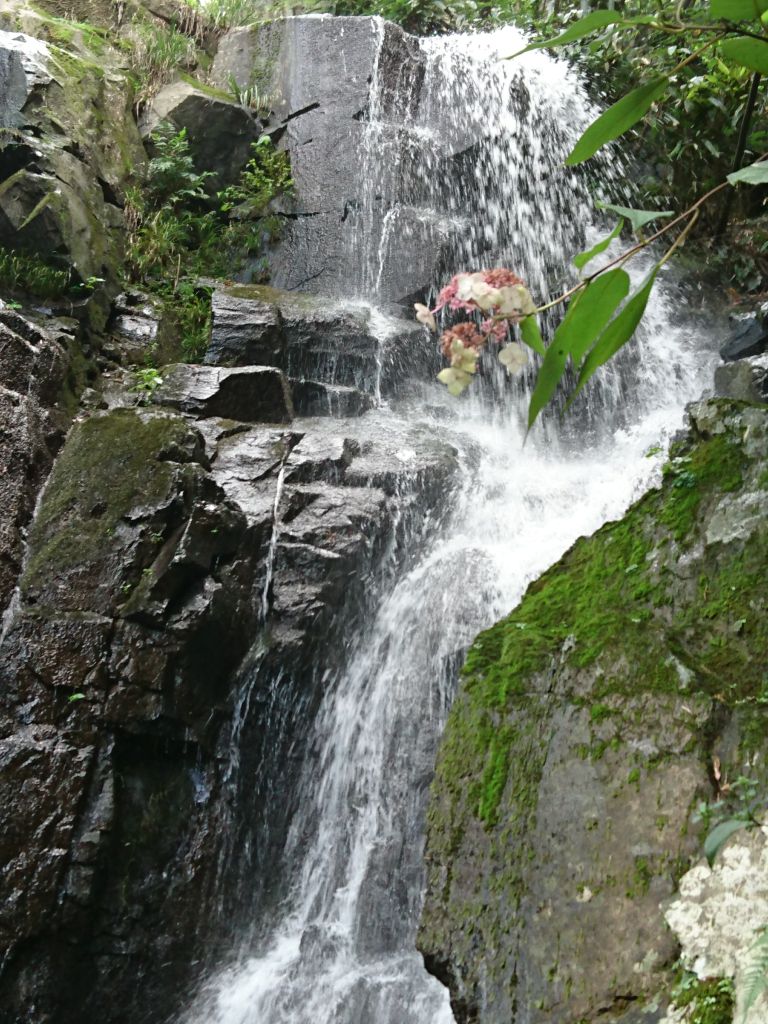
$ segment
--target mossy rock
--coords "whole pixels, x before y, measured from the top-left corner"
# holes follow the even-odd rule
[[[768,409],[715,400],[692,408],[690,433],[673,446],[660,488],[647,494],[620,520],[577,542],[560,561],[531,586],[514,613],[478,637],[470,651],[439,756],[428,816],[428,891],[419,942],[431,969],[450,986],[458,1021],[505,1022],[521,1012],[531,1024],[597,1020],[607,1009],[616,1015],[625,999],[640,1001],[668,988],[667,968],[676,955],[658,906],[701,847],[689,813],[693,804],[711,795],[711,758],[716,752],[729,776],[766,773],[756,766],[765,747],[768,688],[768,482],[764,468],[768,447]]]
[[[199,467],[193,464],[199,457],[200,436],[180,417],[122,409],[93,417],[74,426],[52,472],[30,534],[30,556],[21,582],[22,594],[31,605],[54,606],[61,610],[110,614],[128,598],[155,554],[167,525],[185,504],[185,492]]]

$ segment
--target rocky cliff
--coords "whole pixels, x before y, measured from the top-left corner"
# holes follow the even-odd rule
[[[169,304],[123,287],[126,192],[148,162],[142,138],[160,118],[187,129],[198,170],[219,174],[218,186],[237,177],[261,128],[257,117],[221,89],[181,78],[157,91],[137,124],[132,75],[128,72],[115,5],[94,4],[93,25],[65,21],[55,3],[37,11],[11,1],[0,5],[0,248],[8,252],[0,306],[0,421],[2,425],[0,605],[6,610],[0,644],[0,1022],[159,1021],[175,1011],[203,966],[240,924],[253,924],[282,891],[277,852],[287,823],[302,742],[348,628],[365,612],[373,580],[397,563],[407,523],[445,505],[455,467],[454,449],[377,408],[382,391],[432,358],[420,329],[390,313],[383,328],[366,305],[210,281],[212,326],[204,365],[155,366],[180,350],[165,328]],[[149,388],[137,387],[150,366]],[[237,884],[247,872],[246,899]]]
[[[739,776],[749,777],[763,791],[766,718],[766,559],[768,539],[768,409],[715,399],[690,408],[688,431],[673,445],[661,485],[633,506],[624,518],[581,540],[534,584],[510,616],[477,638],[467,657],[461,689],[451,713],[432,788],[426,850],[429,878],[419,940],[428,968],[449,986],[457,1022],[583,1024],[600,1020],[637,1024],[660,1020],[670,999],[678,948],[662,911],[691,862],[701,856],[702,832],[691,816],[699,801],[725,799]],[[730,1022],[730,1011],[711,1020]]]

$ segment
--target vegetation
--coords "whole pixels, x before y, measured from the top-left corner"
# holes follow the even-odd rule
[[[252,279],[263,280],[268,272],[266,249],[279,232],[279,221],[267,208],[277,195],[289,193],[292,187],[288,154],[277,152],[266,135],[253,145],[252,155],[238,182],[210,196],[206,189],[211,173],[196,173],[185,129],[178,131],[168,123],[159,125],[152,138],[155,154],[149,163],[146,176],[132,186],[127,196],[126,217],[129,229],[127,268],[129,279],[161,298],[179,327],[184,355],[191,360],[200,359],[207,346],[210,322],[210,288],[199,278],[227,278],[250,263]]]
[[[54,266],[44,261],[40,255],[11,250],[0,245],[0,289],[11,294],[27,294],[35,297],[47,299],[60,298],[67,292],[71,282],[71,270]]]

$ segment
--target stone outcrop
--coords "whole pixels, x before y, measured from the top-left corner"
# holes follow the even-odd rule
[[[386,315],[366,304],[347,302],[312,294],[290,292],[261,285],[233,285],[213,292],[211,340],[204,361],[215,366],[273,365],[282,368],[295,384],[299,402],[305,412],[325,411],[327,397],[332,408],[337,398],[341,409],[362,410],[368,404],[365,395],[392,388],[395,382],[414,375],[431,373],[438,357],[432,337],[413,320],[403,319],[401,310]]]
[[[67,400],[71,351],[74,347],[70,324],[56,323],[41,327],[0,304],[0,432],[3,442],[0,452],[0,611],[7,607],[21,567],[24,537],[40,490],[48,474],[68,423]]]
[[[73,286],[94,278],[115,281],[121,259],[123,243],[122,195],[129,174],[144,164],[146,157],[131,109],[131,91],[126,78],[117,68],[96,63],[89,51],[83,53],[15,31],[0,31],[0,128],[6,129],[0,152],[0,238],[13,241],[14,248],[32,252],[70,272]],[[44,17],[25,11],[23,17],[40,23]]]
[[[449,488],[455,462],[450,446],[374,410],[351,420],[297,419],[278,425],[253,425],[253,399],[267,377],[279,387],[274,421],[288,420],[286,382],[276,368],[171,367],[157,403],[137,408],[132,393],[123,393],[128,405],[82,418],[75,424],[53,470],[34,520],[18,600],[0,655],[0,742],[3,874],[0,931],[5,967],[0,983],[0,1001],[14,1021],[64,1023],[109,1017],[116,999],[135,1020],[172,1012],[180,991],[188,991],[202,950],[242,919],[258,920],[262,892],[252,884],[254,906],[232,898],[243,850],[260,850],[256,872],[273,885],[280,872],[259,847],[258,814],[232,815],[243,799],[269,808],[272,843],[287,824],[294,767],[284,759],[306,730],[323,689],[315,666],[332,664],[337,610],[365,608],[367,583],[412,497],[419,496],[419,508],[440,506]],[[285,732],[277,736],[264,698],[277,679],[287,709]],[[248,729],[241,756],[248,769],[242,794],[232,767],[241,727]],[[228,419],[216,404],[230,381],[243,382],[244,392],[227,394]],[[231,865],[228,881],[209,894],[224,857]],[[181,396],[182,413],[161,402],[163,389]],[[255,693],[247,723],[239,717],[243,694]]]
[[[177,130],[185,129],[190,143],[190,152],[198,173],[210,172],[213,176],[206,185],[212,192],[237,182],[243,169],[251,156],[251,145],[263,133],[259,121],[249,109],[233,100],[232,94],[212,87],[186,76],[163,87],[152,97],[143,114],[140,125],[143,136],[147,138],[161,122],[170,122]]]
[[[419,162],[425,139],[416,131],[428,60],[417,39],[391,24],[372,18],[297,17],[224,34],[212,67],[212,80],[222,89],[233,79],[242,87],[256,85],[262,95],[273,97],[274,111],[266,128],[273,139],[290,153],[295,190],[293,200],[282,207],[286,220],[281,237],[271,256],[272,280],[277,287],[344,296],[362,293],[395,303],[420,292],[434,281],[447,245],[456,240],[461,225],[424,205],[425,173]],[[439,108],[430,98],[430,146],[444,165],[460,173],[457,157],[479,142],[465,127],[457,132],[456,119],[449,107]],[[387,224],[397,238],[397,246],[389,249],[384,232]],[[377,120],[375,142],[368,137],[368,119]],[[440,178],[441,169],[431,165],[428,174],[433,184]],[[365,159],[372,150],[376,160]]]
[[[229,369],[183,364],[175,364],[163,369],[162,383],[152,395],[154,404],[169,406],[202,417],[223,416],[246,423],[255,422],[287,423],[293,416],[292,400],[287,380],[280,370],[272,366],[252,366]]]
[[[673,896],[680,876],[700,853],[702,837],[690,814],[701,799],[733,799],[726,784],[745,774],[765,789],[766,558],[768,541],[768,409],[716,400],[691,407],[689,432],[672,447],[662,486],[642,498],[622,519],[581,540],[533,585],[510,617],[477,638],[467,657],[464,676],[441,749],[429,809],[426,854],[429,881],[419,940],[428,968],[449,986],[458,1024],[498,1024],[512,1020],[550,1024],[612,1020],[635,1024],[658,1020],[670,996],[677,946],[664,921],[662,902]]]

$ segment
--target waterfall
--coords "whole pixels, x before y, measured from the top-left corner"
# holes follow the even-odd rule
[[[659,474],[660,456],[652,454],[680,424],[683,403],[700,393],[713,363],[683,324],[676,324],[674,288],[661,286],[641,335],[620,364],[606,368],[589,393],[586,414],[541,423],[523,444],[528,381],[508,384],[492,367],[488,386],[455,402],[434,382],[413,383],[378,414],[425,424],[459,451],[460,477],[443,518],[403,538],[410,556],[375,598],[372,617],[350,641],[347,662],[327,684],[312,732],[283,858],[291,873],[290,889],[266,933],[244,941],[233,965],[210,978],[183,1019],[188,1024],[448,1024],[452,1019],[447,992],[426,971],[414,945],[423,884],[422,855],[426,796],[437,746],[454,690],[462,653],[475,635],[513,608],[528,584],[576,540],[622,512]],[[395,95],[375,89],[360,165],[369,192],[354,242],[359,291],[371,298],[397,266],[397,245],[407,233],[423,232],[426,245],[442,247],[446,271],[505,264],[525,278],[538,301],[568,278],[565,263],[594,230],[585,177],[562,169],[562,159],[594,112],[575,74],[540,51],[514,63],[497,60],[525,45],[516,30],[493,33],[421,40],[424,74],[420,87],[404,79]],[[378,145],[380,125],[396,116],[407,119],[408,129],[395,150]],[[429,126],[451,121],[454,138],[437,137]],[[374,208],[382,195],[389,207],[377,221]]]

